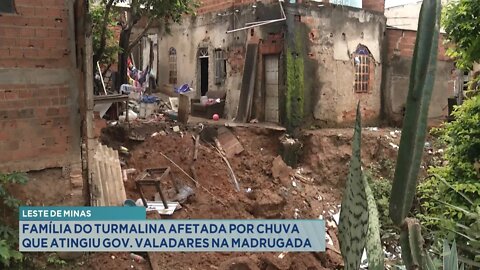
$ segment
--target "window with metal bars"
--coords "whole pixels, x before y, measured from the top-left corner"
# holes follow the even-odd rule
[[[14,13],[16,12],[15,7],[14,0],[0,0],[0,13]]]
[[[169,83],[172,84],[176,84],[177,82],[177,56],[176,49],[172,47],[172,48],[169,49]]]
[[[373,72],[374,64],[371,57],[370,53],[366,47],[360,45],[354,54],[355,78],[354,87],[355,93],[368,93],[371,89],[371,82],[373,78]]]
[[[224,83],[226,76],[226,59],[224,50],[220,49],[217,49],[213,52],[215,52],[215,84],[220,85]]]

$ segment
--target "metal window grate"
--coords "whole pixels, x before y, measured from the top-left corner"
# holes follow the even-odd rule
[[[371,66],[372,62],[369,55],[356,54],[354,58],[355,64],[355,79],[354,88],[356,93],[365,93],[369,92],[371,84],[371,70],[372,72]]]
[[[220,49],[216,49],[215,52],[215,82],[218,86],[224,83],[226,76],[226,60],[225,53],[224,51]]]
[[[176,49],[172,47],[172,48],[169,49],[169,83],[172,84],[176,84],[177,82],[177,56]]]

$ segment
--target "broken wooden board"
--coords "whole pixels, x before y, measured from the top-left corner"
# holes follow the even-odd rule
[[[179,97],[178,102],[179,100],[178,107],[178,121],[179,121],[184,124],[187,124],[190,111],[190,99],[187,95],[183,94],[180,94]]]
[[[220,143],[222,147],[226,154],[227,158],[231,158],[238,154],[243,153],[244,149],[242,145],[237,138],[228,128],[224,127],[220,127],[218,130],[218,134],[217,136]]]
[[[245,123],[250,117],[252,108],[254,89],[256,78],[256,73],[258,53],[258,44],[252,43],[247,44],[247,50],[245,56],[245,61],[243,73],[242,82],[237,113],[235,119],[236,122],[241,122]]]
[[[92,206],[118,206],[123,205],[123,203],[126,199],[126,195],[118,153],[119,152],[104,145],[97,143],[93,159],[94,163],[91,186]]]
[[[278,131],[286,131],[286,128],[281,126],[277,124],[269,123],[248,123],[230,122],[226,122],[225,125],[227,127],[237,127],[256,128],[260,128],[273,130]]]

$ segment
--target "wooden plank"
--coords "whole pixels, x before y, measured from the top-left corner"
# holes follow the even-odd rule
[[[123,205],[123,203],[126,199],[125,191],[122,178],[122,175],[120,163],[117,150],[112,149],[111,150],[113,157],[114,162],[113,167],[115,174],[114,182],[116,183],[116,189],[115,191],[117,195],[117,205],[119,206]]]
[[[111,173],[111,178],[109,179],[108,180],[111,187],[110,193],[111,197],[110,204],[112,206],[118,206],[122,205],[122,203],[119,191],[120,189],[120,185],[118,185],[118,178],[122,176],[119,174],[116,166],[114,165],[119,162],[118,161],[115,157],[114,150],[110,148],[106,147],[108,154],[109,158],[108,159],[109,163],[108,165],[110,169]]]
[[[96,170],[97,174],[93,176],[94,185],[98,191],[97,198],[98,202],[98,206],[104,206],[107,204],[106,203],[104,195],[105,194],[104,187],[102,179],[104,178],[104,173],[103,158],[102,151],[100,145],[101,144],[98,144],[95,151],[94,164],[95,162]]]
[[[218,139],[227,157],[227,158],[231,158],[238,154],[239,154],[244,151],[244,149],[242,145],[238,140],[236,137],[228,128],[224,127],[220,127],[218,130]]]
[[[184,94],[180,94],[179,97],[178,117],[178,121],[184,124],[187,124],[188,120],[190,104],[190,100],[188,96]]]
[[[104,206],[105,204],[104,197],[103,186],[101,182],[102,176],[102,169],[101,162],[102,158],[101,155],[101,151],[99,151],[99,144],[97,143],[92,160],[93,165],[91,169],[92,169],[93,173],[91,181],[92,181],[92,185],[91,185],[93,194],[91,194],[92,198],[92,205],[97,206]]]
[[[238,181],[234,172],[227,158],[224,150],[223,150],[221,145],[217,138],[215,138],[216,149],[218,153],[222,158],[226,164],[229,171],[229,174],[237,192],[241,190],[240,189]]]
[[[256,128],[261,128],[273,130],[278,131],[286,131],[286,128],[272,123],[249,123],[231,122],[227,122],[226,121],[225,126],[230,127],[237,127]]]
[[[107,158],[103,145],[99,145],[99,149],[101,160],[99,160],[101,173],[101,177],[100,179],[103,191],[103,198],[104,202],[103,206],[109,206],[109,198],[110,200],[109,195],[110,194],[108,182],[109,174],[110,174],[108,166],[105,161],[106,157]]]
[[[258,44],[251,43],[247,45],[247,49],[246,54],[241,87],[239,102],[235,119],[236,122],[247,122],[248,118],[250,117],[254,91],[256,73],[256,69],[258,54]]]

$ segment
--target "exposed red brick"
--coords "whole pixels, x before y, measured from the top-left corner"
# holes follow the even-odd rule
[[[417,32],[413,31],[397,29],[387,29],[386,33],[388,45],[387,48],[387,54],[389,59],[396,55],[408,58],[412,58],[416,39]],[[444,61],[448,61],[452,59],[448,58],[445,54],[446,49],[444,44],[443,46],[444,39],[442,34],[439,38],[438,55],[438,59]]]
[[[385,0],[362,0],[362,7],[363,9],[372,11],[381,12],[383,15],[385,8]]]

